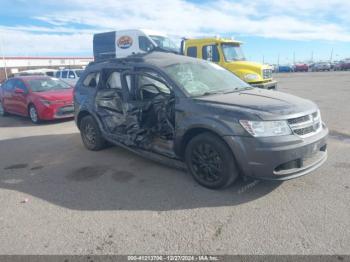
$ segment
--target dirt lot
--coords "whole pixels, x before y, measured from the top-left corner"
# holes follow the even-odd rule
[[[276,75],[280,90],[311,99],[319,105],[324,120],[330,129],[328,161],[317,171],[309,175],[282,183],[255,181],[239,182],[229,189],[214,192],[197,185],[188,174],[141,158],[116,146],[100,152],[89,152],[83,148],[78,131],[72,121],[57,122],[34,126],[27,119],[11,116],[0,119],[0,254],[198,254],[350,254],[350,114],[350,72],[326,72],[322,73],[297,73]]]

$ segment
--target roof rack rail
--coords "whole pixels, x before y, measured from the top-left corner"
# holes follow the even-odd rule
[[[102,63],[113,62],[123,63],[132,62],[141,62],[143,61],[142,57],[137,56],[128,56],[130,57],[120,58],[112,58],[100,59],[96,61],[92,61],[88,64],[90,65]]]

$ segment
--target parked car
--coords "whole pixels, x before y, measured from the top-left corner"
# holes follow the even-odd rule
[[[12,78],[3,83],[0,89],[0,115],[4,116],[8,113],[24,116],[29,116],[32,122],[36,124],[43,120],[49,120],[73,117],[74,110],[73,105],[73,87],[64,82],[55,78],[44,76],[21,76]]]
[[[293,67],[290,65],[279,65],[278,68],[278,72],[293,72]]]
[[[152,52],[145,55],[90,63],[74,89],[75,121],[80,131],[83,143],[87,149],[96,151],[105,147],[106,141],[126,148],[145,157],[171,165],[184,167],[185,162],[189,171],[198,183],[209,188],[221,188],[231,185],[240,175],[273,180],[285,180],[307,174],[322,165],[327,157],[327,139],[328,129],[322,121],[319,109],[313,102],[281,92],[256,88],[249,85],[227,70],[211,62],[163,52]]]
[[[54,77],[57,71],[58,70],[52,69],[46,69],[42,68],[44,69],[36,69],[20,71],[20,72],[14,74],[14,76],[22,76],[37,75],[50,76]]]
[[[78,80],[84,70],[82,69],[63,69],[65,70],[60,70],[56,72],[55,76],[60,79],[68,83],[69,84],[74,86]]]
[[[327,62],[321,62],[313,64],[312,69],[311,67],[311,71],[330,71],[331,69],[331,64]]]
[[[295,64],[294,69],[295,72],[308,72],[309,68],[309,66],[307,64],[303,63],[301,64]]]
[[[350,68],[350,59],[349,59],[342,61],[340,64],[340,70],[349,70]]]
[[[344,61],[336,61],[335,63],[334,61],[333,70],[336,71],[340,71],[341,70],[341,66],[343,62],[344,64]]]

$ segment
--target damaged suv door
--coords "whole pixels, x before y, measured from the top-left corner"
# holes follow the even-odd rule
[[[103,129],[112,140],[125,143],[127,145],[133,145],[133,136],[137,134],[137,112],[131,108],[129,103],[131,92],[132,75],[129,70],[124,71],[115,69],[104,69],[102,71],[100,84],[97,91],[95,99],[96,113],[98,117],[103,125]]]
[[[174,112],[174,96],[170,86],[158,73],[150,70],[136,70],[138,71],[111,69],[103,69],[101,75],[101,80],[95,98],[95,105],[97,117],[101,120],[103,127],[102,131],[108,140],[123,144],[127,146],[145,150],[172,157],[176,157],[173,151],[174,123],[175,119]],[[91,150],[98,150],[104,146],[104,140],[97,144],[95,140],[100,138],[92,132],[95,124],[89,117],[87,122],[85,118],[81,124],[82,136],[84,144]]]

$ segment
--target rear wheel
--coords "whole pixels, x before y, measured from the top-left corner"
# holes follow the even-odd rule
[[[99,127],[97,123],[93,117],[91,116],[86,116],[81,120],[80,129],[81,135],[84,146],[88,149],[93,151],[97,151],[102,149],[106,147],[107,144],[105,139],[103,137]]]
[[[40,122],[40,120],[38,112],[35,106],[34,105],[30,105],[28,110],[29,112],[29,116],[31,120],[34,124],[39,124]]]
[[[3,106],[2,102],[0,100],[0,116],[6,116],[7,114],[7,113],[4,107]]]
[[[188,144],[186,148],[185,157],[186,163],[191,174],[196,181],[203,186],[212,189],[217,189],[229,186],[236,180],[239,174],[233,154],[225,142],[215,135],[210,133],[203,133],[193,138]]]

